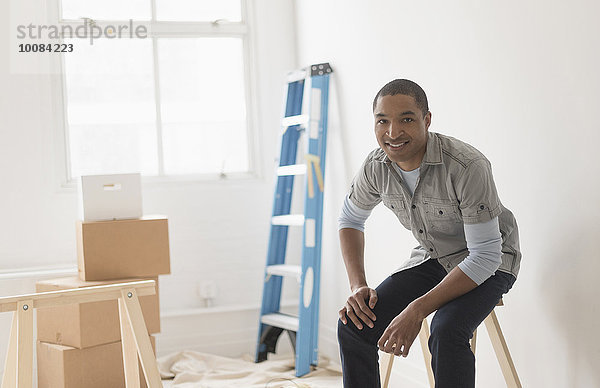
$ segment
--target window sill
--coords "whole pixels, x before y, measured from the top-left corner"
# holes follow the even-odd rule
[[[77,276],[78,271],[76,266],[49,266],[46,267],[18,268],[0,271],[0,280],[30,279],[69,276]]]
[[[158,176],[142,176],[142,184],[143,188],[172,187],[195,185],[220,186],[235,186],[251,184],[260,184],[265,183],[265,179],[256,172],[239,172],[227,174],[224,177],[219,174],[198,174],[180,175]],[[78,185],[76,180],[71,180],[60,184],[60,191],[70,192],[77,190]]]

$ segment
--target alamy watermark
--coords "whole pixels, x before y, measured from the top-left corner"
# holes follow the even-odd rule
[[[84,18],[84,23],[77,26],[73,26],[68,24],[54,25],[35,25],[31,23],[27,25],[20,24],[16,28],[17,31],[16,38],[22,40],[26,39],[35,40],[51,40],[65,38],[70,38],[89,39],[90,44],[93,45],[95,39],[105,38],[108,39],[133,38],[144,39],[148,37],[148,28],[144,25],[138,25],[134,26],[133,20],[129,20],[128,24],[99,26],[93,19]]]

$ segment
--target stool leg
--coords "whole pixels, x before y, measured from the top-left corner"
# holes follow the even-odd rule
[[[17,359],[17,314],[16,310],[13,314],[13,316],[8,347],[6,359],[4,367],[4,371],[1,388],[12,388],[16,387],[16,375],[17,369],[16,365]]]
[[[516,369],[513,362],[504,337],[501,330],[499,322],[495,313],[493,310],[484,321],[492,344],[506,382],[508,388],[523,388],[519,380]]]
[[[431,354],[428,347],[429,333],[429,328],[428,321],[425,319],[422,324],[421,329],[419,333],[419,337],[429,382],[431,388],[435,386],[434,376],[431,364]],[[384,353],[381,359],[380,367],[382,388],[387,388],[390,380],[392,366],[394,359],[394,355],[389,353]]]
[[[33,387],[33,309],[33,300],[25,300],[17,303],[17,340],[17,354],[16,361],[17,375],[16,386],[20,388]]]
[[[471,349],[474,355],[475,355],[476,349],[477,331],[477,329],[474,330],[473,336],[471,340]]]
[[[381,388],[387,388],[389,383],[392,368],[394,359],[394,354],[388,353],[383,353],[380,359],[380,372]]]
[[[125,309],[124,303],[121,298],[118,299],[120,322],[121,339],[122,345],[123,359],[125,379],[125,384],[126,388],[140,388],[140,380],[138,364],[138,356],[130,322]]]
[[[121,299],[125,308],[125,311],[130,323],[135,343],[144,374],[149,388],[161,388],[162,384],[155,357],[153,352],[137,295],[135,289],[124,290],[121,291]]]
[[[429,327],[427,319],[423,320],[421,329],[419,333],[419,337],[424,360],[429,382],[430,387],[433,388],[435,384],[434,376],[432,368],[432,357],[428,347],[428,343],[430,334]]]

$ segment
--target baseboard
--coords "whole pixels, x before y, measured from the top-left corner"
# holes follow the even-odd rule
[[[259,305],[244,305],[215,308],[182,310],[161,313],[161,333],[157,334],[157,355],[161,357],[176,352],[190,350],[231,357],[238,357],[248,354],[253,355],[255,351],[258,329]],[[338,328],[321,324],[319,335],[319,354],[329,359],[333,363],[339,366],[339,355],[336,332]],[[272,357],[287,356],[294,354],[288,336],[282,336],[277,345],[277,353]],[[294,310],[294,305],[298,301],[287,301],[282,303],[282,307]]]
[[[157,353],[159,357],[176,352],[190,350],[230,357],[240,357],[247,354],[254,355],[257,340],[260,305],[239,305],[174,311],[161,313],[161,333],[157,334]],[[294,353],[287,336],[282,336],[277,345],[277,355],[290,355]],[[294,310],[297,305],[297,301],[282,301],[282,310]]]

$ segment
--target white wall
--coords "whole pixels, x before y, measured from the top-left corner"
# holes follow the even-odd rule
[[[322,275],[321,354],[337,359],[335,329],[338,308],[347,296],[348,288],[337,242],[336,218],[350,179],[368,151],[377,146],[372,133],[371,100],[386,81],[399,76],[414,79],[427,90],[433,115],[432,129],[464,139],[482,150],[492,162],[501,199],[518,216],[524,257],[521,275],[499,316],[525,387],[587,387],[600,385],[597,333],[599,304],[594,291],[594,273],[599,269],[593,240],[598,234],[599,153],[594,149],[600,138],[594,114],[600,91],[599,60],[600,27],[594,21],[600,6],[591,1],[557,2],[435,2],[417,3],[386,1],[370,2],[296,1],[296,24],[290,1],[255,0],[258,42],[258,119],[265,179],[248,182],[195,183],[143,186],[145,212],[170,215],[172,275],[161,277],[161,308],[164,319],[158,346],[170,350],[168,335],[180,346],[204,350],[223,351],[204,334],[213,333],[219,339],[219,320],[198,312],[200,302],[195,295],[197,283],[210,277],[219,287],[218,306],[247,306],[237,313],[212,311],[240,324],[222,328],[238,341],[233,344],[238,353],[253,351],[254,339],[242,340],[253,323],[247,308],[259,302],[272,196],[271,166],[275,155],[284,73],[300,64],[330,61],[334,67],[326,187]],[[55,177],[50,77],[9,75],[8,64],[8,32],[5,28],[0,35],[0,196],[3,218],[0,228],[0,269],[52,265],[75,265],[75,238],[76,200],[74,191],[59,189]],[[403,259],[415,242],[384,209],[376,209],[367,226],[368,278],[375,285]],[[478,375],[480,386],[501,387],[499,371],[483,334],[478,347]],[[408,360],[397,360],[395,382],[425,378],[417,347]],[[27,292],[34,283],[0,280],[0,293]],[[8,2],[0,2],[0,25],[8,26]],[[1,314],[0,333],[8,333],[9,314]],[[187,344],[178,336],[186,330],[191,333]],[[0,334],[0,355],[5,353],[4,336]],[[297,58],[293,42],[297,33]]]
[[[296,69],[292,1],[254,0],[253,5],[253,32],[256,37],[256,74],[257,138],[260,142],[260,151],[257,157],[262,178],[213,182],[143,184],[144,213],[149,214],[166,214],[169,218],[171,262],[171,275],[160,277],[161,307],[163,318],[163,332],[158,338],[158,351],[191,348],[232,355],[254,351],[266,251],[273,194],[273,172],[277,150],[286,71]],[[53,138],[55,126],[52,101],[52,75],[10,75],[8,52],[17,48],[9,46],[9,2],[2,1],[0,7],[0,49],[0,198],[2,213],[0,225],[0,271],[16,268],[63,266],[72,267],[76,266],[75,225],[77,217],[76,190],[61,188],[55,174],[57,167]],[[197,294],[197,285],[209,280],[216,283],[218,294],[214,302],[215,309],[201,310],[202,302]],[[8,281],[0,279],[0,295],[33,292],[34,279]],[[10,321],[9,313],[0,317],[0,367],[4,361],[5,347]],[[233,322],[224,328],[215,317],[222,315]],[[186,331],[190,332],[189,341],[182,343],[179,337]],[[228,338],[228,347],[218,346],[218,338]],[[32,20],[46,20],[43,15],[32,15]],[[198,336],[195,330],[211,336]]]
[[[600,96],[600,27],[597,22],[600,6],[594,1],[514,1],[492,2],[460,1],[430,1],[426,2],[305,0],[296,2],[299,63],[331,62],[334,67],[339,115],[334,126],[341,137],[330,145],[329,163],[341,163],[335,171],[329,169],[326,177],[328,193],[326,214],[329,218],[324,247],[322,310],[322,351],[334,358],[338,353],[330,337],[335,330],[337,311],[349,293],[333,225],[349,178],[376,143],[372,131],[371,102],[378,89],[394,77],[416,80],[428,93],[433,117],[432,130],[458,137],[476,146],[491,159],[502,202],[515,213],[520,229],[523,258],[520,276],[498,314],[524,387],[600,387],[600,339],[597,332],[600,310],[595,281],[600,265],[596,243],[600,231],[598,197],[600,186],[600,132],[596,114]],[[377,284],[402,260],[416,243],[389,213],[377,208],[367,225],[367,275],[372,286]],[[504,387],[484,331],[478,349],[478,387]],[[426,382],[418,349],[406,360],[397,360],[396,384],[402,381],[400,375]]]

